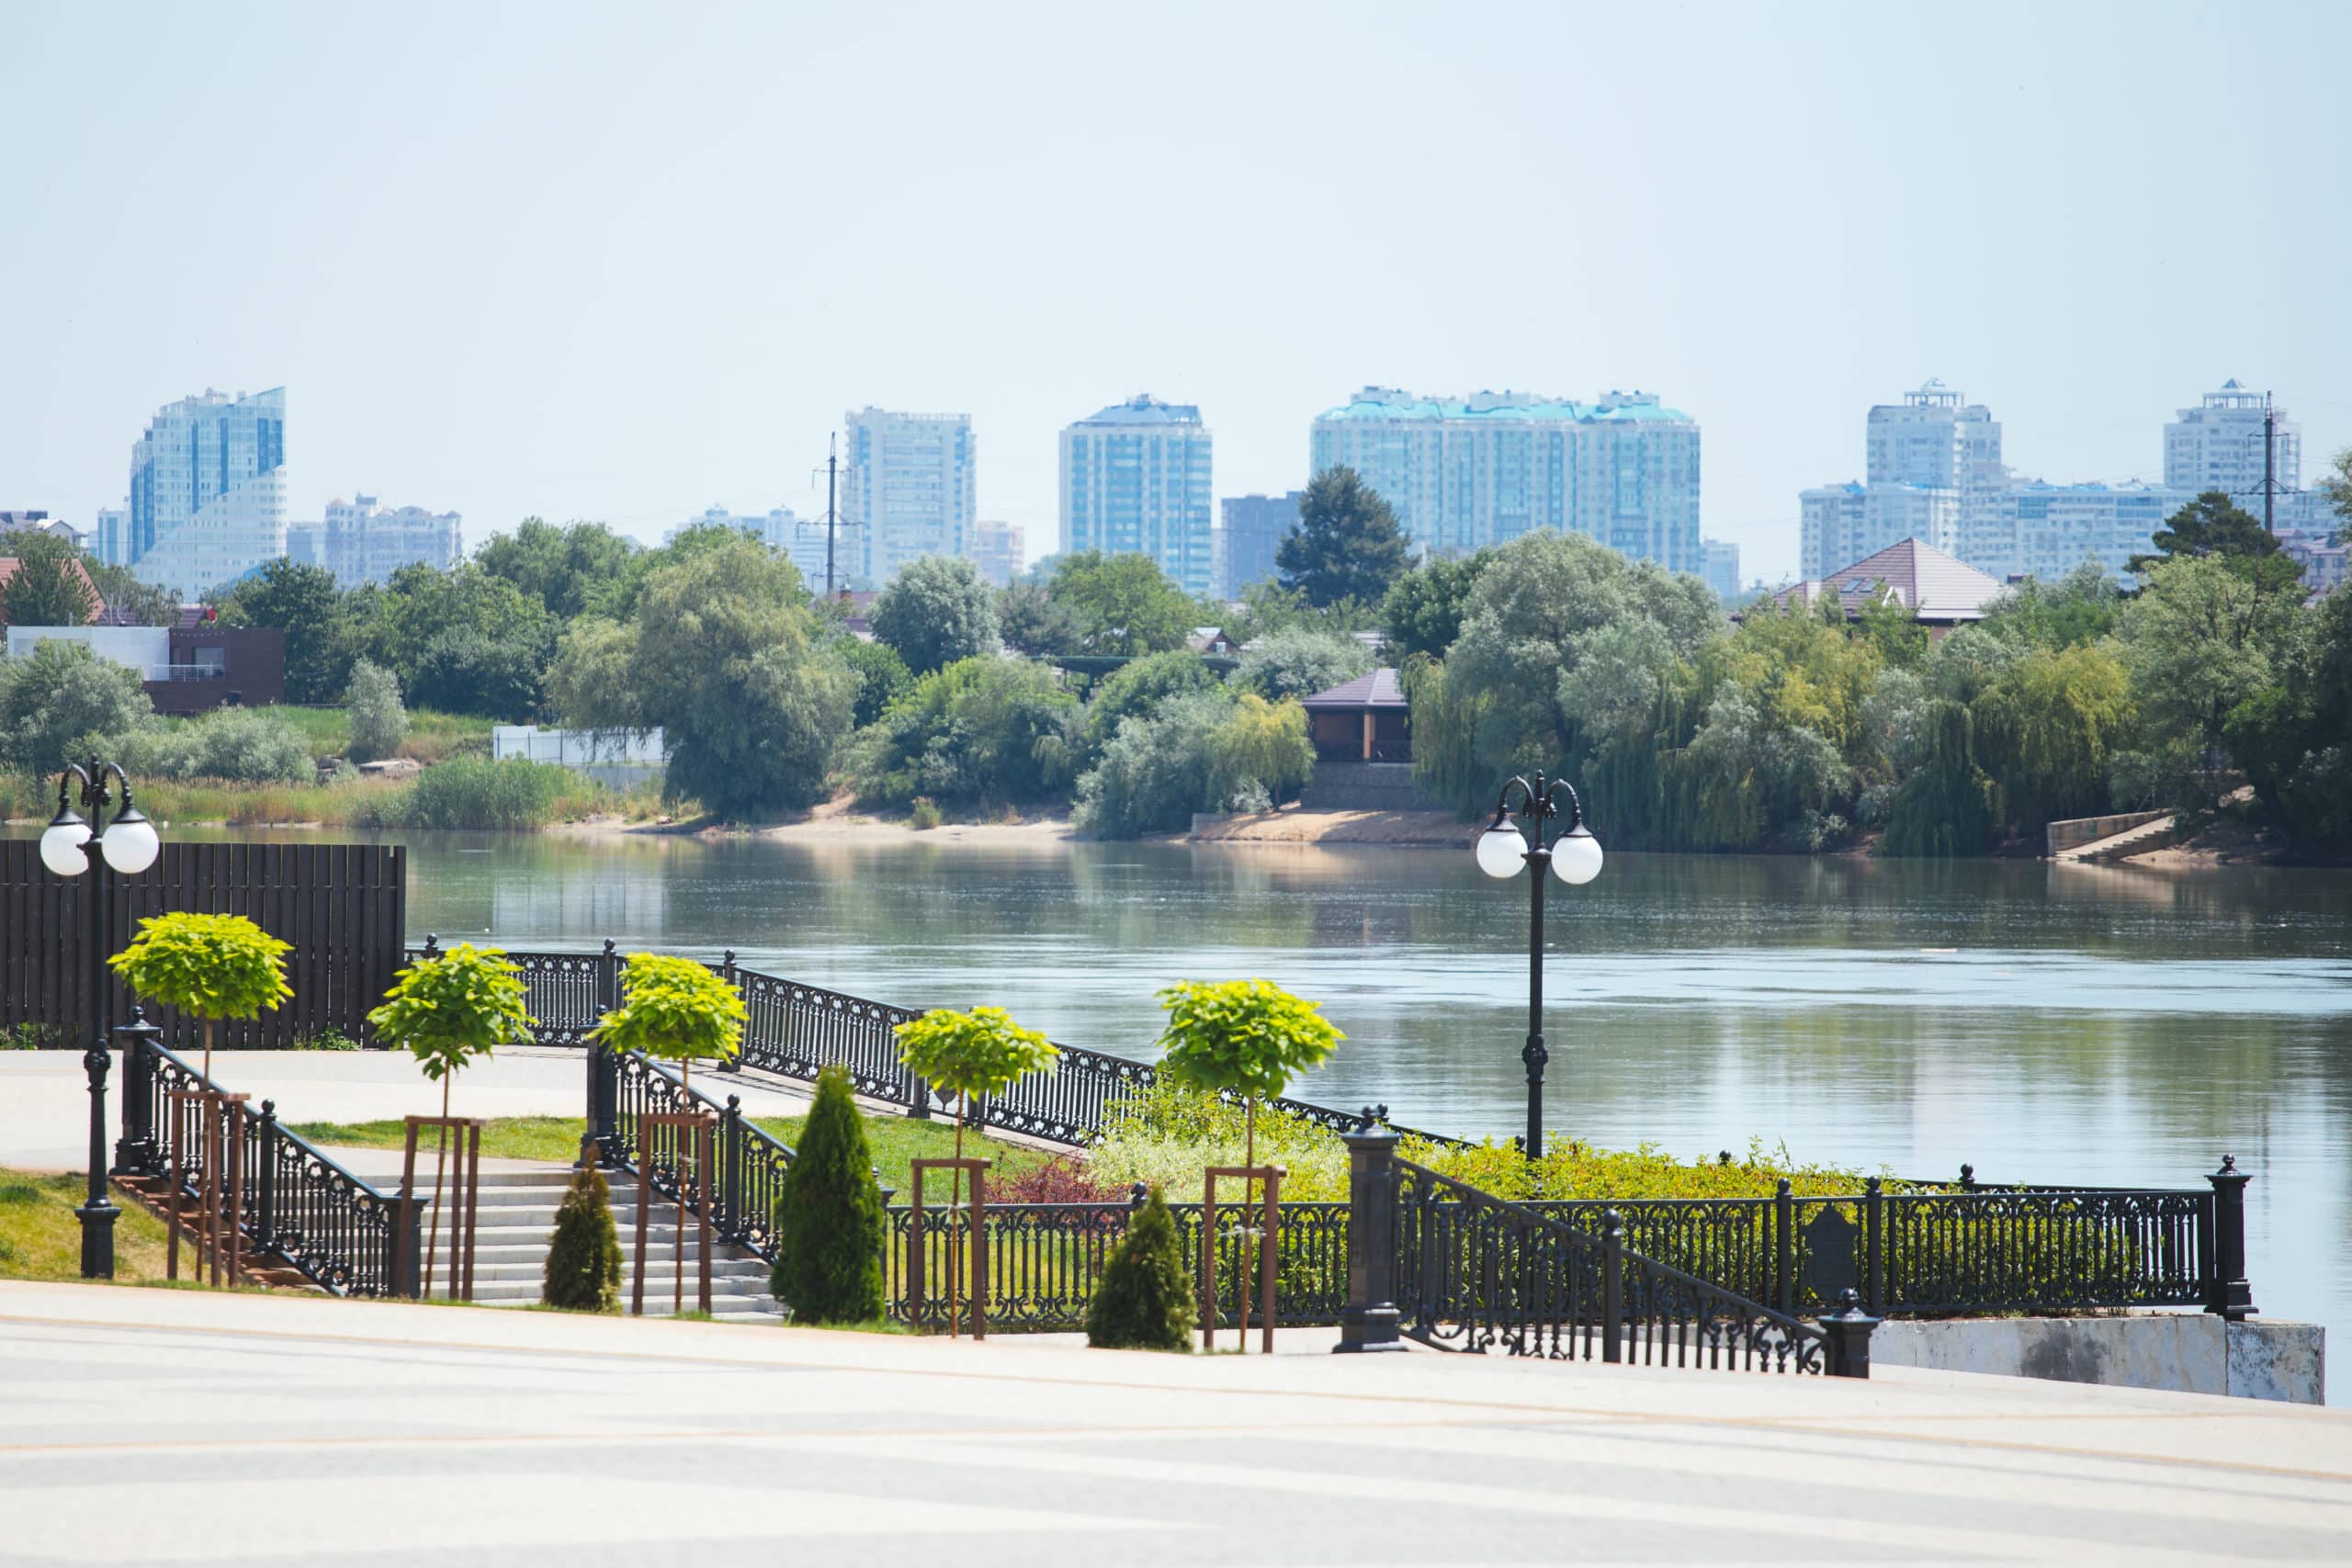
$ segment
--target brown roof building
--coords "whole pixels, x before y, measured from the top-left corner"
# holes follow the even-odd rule
[[[1303,699],[1318,758],[1333,761],[1410,762],[1409,706],[1396,669],[1382,667],[1352,681]]]
[[[85,586],[89,589],[92,602],[101,615],[105,608],[105,602],[81,559],[76,557],[72,562],[74,571],[80,575]],[[21,568],[20,557],[0,557],[0,589],[4,589]],[[5,624],[5,611],[0,611],[0,624]]]
[[[1940,637],[1957,625],[1981,620],[2006,586],[2000,581],[1915,538],[1905,540],[1822,579],[1805,580],[1770,596],[1768,604],[1810,610],[1833,592],[1849,619],[1856,618],[1883,592],[1911,612],[1913,619],[1928,627],[1931,637]]]

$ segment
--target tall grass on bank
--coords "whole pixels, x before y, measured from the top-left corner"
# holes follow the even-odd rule
[[[552,764],[463,759],[429,768],[413,782],[349,777],[326,784],[237,784],[200,779],[183,783],[136,781],[140,808],[160,822],[257,827],[307,824],[368,829],[399,828],[528,829],[608,814],[633,820],[650,819],[661,810],[658,788],[649,785],[623,793]],[[54,811],[54,782],[0,774],[0,818],[40,821]]]
[[[490,757],[493,720],[468,715],[455,715],[426,709],[408,710],[408,732],[394,754],[430,764],[459,756]],[[350,744],[348,713],[345,708],[280,706],[268,709],[302,733],[314,758],[347,756]]]

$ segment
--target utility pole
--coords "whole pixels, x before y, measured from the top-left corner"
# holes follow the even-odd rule
[[[2265,468],[2263,520],[2266,531],[2275,538],[2276,531],[2274,524],[2276,418],[2272,404],[2272,394],[2267,391],[2265,398]]]
[[[837,447],[838,434],[829,435],[829,456],[824,470],[826,476],[828,502],[824,523],[827,545],[827,562],[825,597],[830,603],[836,592],[836,535],[842,525],[838,519],[836,504],[838,465]]]

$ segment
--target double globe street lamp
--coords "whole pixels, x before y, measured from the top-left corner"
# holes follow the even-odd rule
[[[1548,1055],[1543,1031],[1544,920],[1547,869],[1568,886],[1581,886],[1593,880],[1602,869],[1603,854],[1598,840],[1582,823],[1580,804],[1573,788],[1565,780],[1547,781],[1540,770],[1532,780],[1514,776],[1501,789],[1494,820],[1477,838],[1475,855],[1482,872],[1502,880],[1526,872],[1531,882],[1530,980],[1529,1030],[1521,1055],[1527,1070],[1528,1105],[1524,1151],[1530,1160],[1543,1156],[1543,1085]]]
[[[154,826],[133,804],[130,779],[119,765],[92,757],[87,767],[69,763],[59,779],[58,814],[40,839],[40,855],[49,871],[67,879],[103,868],[126,875],[145,871],[156,861],[162,845]],[[107,1179],[105,1084],[108,1063],[105,902],[102,880],[95,878],[85,893],[88,965],[88,1014],[93,1041],[85,1056],[91,1100],[87,1201],[75,1212],[82,1227],[82,1277],[110,1280],[114,1272],[114,1230],[120,1213],[109,1201]],[[120,807],[110,823],[104,818],[111,799],[108,776],[121,784]],[[69,805],[69,789],[79,781],[78,803],[87,818]]]

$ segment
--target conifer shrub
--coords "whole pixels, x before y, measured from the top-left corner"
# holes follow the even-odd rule
[[[550,1248],[543,1269],[543,1303],[563,1310],[606,1313],[617,1310],[623,1273],[623,1255],[610,1207],[608,1189],[603,1175],[591,1166],[578,1169],[558,1209]]]
[[[1153,1187],[1106,1265],[1088,1310],[1086,1327],[1090,1345],[1097,1348],[1133,1348],[1185,1353],[1192,1348],[1191,1334],[1198,1316],[1193,1280],[1174,1222],[1159,1188]]]
[[[777,1255],[771,1275],[772,1292],[797,1321],[807,1323],[865,1323],[880,1318],[885,1311],[881,1258],[885,1220],[865,1131],[846,1069],[837,1063],[823,1069],[817,1080],[814,1102],[783,1182],[775,1213]]]

